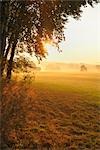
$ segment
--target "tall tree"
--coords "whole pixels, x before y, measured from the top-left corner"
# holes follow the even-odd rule
[[[1,68],[2,74],[5,67],[6,60],[8,55],[10,56],[8,65],[7,74],[7,78],[10,79],[11,77],[12,64],[15,53],[16,45],[17,47],[18,43],[24,46],[26,46],[27,50],[28,53],[32,54],[32,52],[34,52],[37,58],[41,60],[46,54],[46,52],[43,47],[43,43],[42,42],[48,39],[52,40],[58,46],[60,41],[61,42],[64,38],[64,31],[63,33],[64,26],[67,20],[68,20],[68,16],[71,16],[77,19],[81,16],[82,11],[81,8],[82,6],[86,7],[88,4],[92,6],[95,4],[93,3],[98,3],[98,0],[81,0],[77,1],[67,0],[38,0],[25,0],[21,1],[17,0],[2,0],[1,2],[0,0],[1,8],[1,31],[2,36],[1,45]]]

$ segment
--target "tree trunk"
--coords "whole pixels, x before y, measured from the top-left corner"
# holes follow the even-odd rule
[[[0,36],[0,76],[1,74],[1,69],[3,56],[6,44],[6,35],[5,37],[6,32],[5,34],[6,28],[5,30],[6,26],[5,28],[6,24],[6,19],[5,10],[6,6],[4,2],[0,2],[0,10],[1,14],[0,19],[0,31],[1,29]]]
[[[0,46],[1,50],[1,54],[3,55],[5,50],[6,42],[6,35],[8,31],[8,25],[9,11],[9,7],[10,1],[9,0],[7,1],[1,1],[0,4],[1,11],[0,9],[1,15],[1,16],[0,20],[1,18],[0,22],[1,21],[0,25],[1,33],[1,48]]]
[[[0,36],[0,40],[1,38],[0,43],[0,74],[2,78],[3,71],[2,66],[4,55],[6,44],[6,38],[7,34],[6,36],[7,32],[7,29],[8,31],[7,26],[9,14],[9,5],[10,1],[9,0],[7,1],[1,1],[0,4],[0,10],[1,14],[0,23],[0,31],[1,29]]]
[[[7,70],[7,74],[6,78],[8,82],[10,81],[11,77],[12,70],[13,64],[13,60],[15,52],[16,45],[17,43],[17,38],[16,41],[15,40],[12,46],[12,49],[10,58],[8,62]]]
[[[0,43],[1,41],[0,45],[1,51],[0,55],[1,53],[1,58],[2,58],[4,51],[4,50],[6,43],[5,44],[6,40],[6,36],[5,38],[6,30],[6,20],[7,22],[6,17],[6,9],[5,11],[6,7],[6,3],[4,2],[0,2],[1,14],[1,19],[0,17],[1,21],[0,19],[1,23],[0,27],[1,29],[1,33],[0,31],[1,35],[1,38]]]
[[[1,77],[3,77],[3,74],[7,60],[7,58],[10,48],[11,44],[9,42],[8,48],[7,46],[6,52],[3,58],[2,57],[1,66]]]
[[[11,34],[11,36],[8,42],[9,42],[8,45],[8,46],[3,57],[1,61],[1,77],[3,77],[3,74],[7,60],[7,58],[9,51],[11,47],[13,36]]]

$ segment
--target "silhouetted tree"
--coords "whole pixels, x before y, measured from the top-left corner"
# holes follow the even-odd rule
[[[11,72],[13,63],[13,59],[15,54],[15,50],[17,45],[21,45],[22,49],[26,46],[27,52],[31,54],[34,52],[36,57],[40,60],[44,57],[46,56],[46,52],[43,46],[43,41],[48,40],[48,39],[53,41],[58,47],[59,49],[59,42],[61,42],[64,38],[64,31],[63,33],[64,26],[67,20],[68,20],[68,16],[71,16],[77,19],[81,16],[81,11],[82,13],[81,7],[84,6],[84,8],[88,4],[92,6],[93,6],[94,3],[98,3],[98,0],[79,0],[81,1],[63,0],[21,0],[23,1],[15,0],[2,0],[1,2],[0,0],[1,14],[1,21],[0,25],[1,33],[1,47],[0,45],[1,51],[0,57],[1,63],[1,74],[3,74],[3,70],[4,70],[7,58],[9,54],[9,57],[7,71],[7,79],[11,79]]]
[[[16,58],[15,59],[13,63],[13,71],[19,70],[23,72],[26,72],[30,69],[36,70],[37,67],[35,63],[31,61],[27,58],[23,57],[25,56],[21,56]]]
[[[80,70],[80,71],[85,72],[83,71],[87,71],[87,67],[85,65],[81,65]]]

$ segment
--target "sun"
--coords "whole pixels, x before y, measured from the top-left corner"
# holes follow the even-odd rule
[[[44,47],[46,50],[50,50],[52,47],[53,46],[49,43],[45,43],[44,46]]]
[[[47,42],[43,42],[44,49],[49,53],[50,52],[53,50],[53,51],[57,49],[55,45],[51,42],[45,41]]]

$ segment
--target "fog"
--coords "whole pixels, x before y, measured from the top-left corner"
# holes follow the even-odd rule
[[[100,65],[96,64],[91,64],[77,63],[67,63],[53,62],[50,62],[46,63],[42,63],[41,66],[41,71],[50,72],[100,72]],[[82,68],[83,65],[83,70]]]

